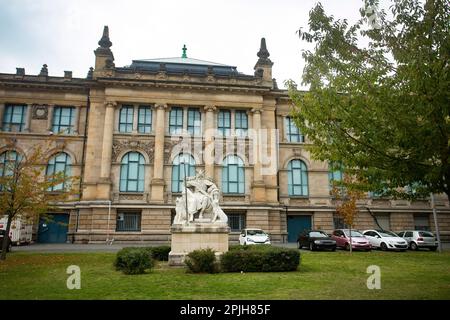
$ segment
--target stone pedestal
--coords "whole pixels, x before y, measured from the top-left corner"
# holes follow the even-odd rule
[[[189,253],[198,249],[205,249],[209,248],[215,251],[218,256],[227,251],[228,251],[228,240],[230,229],[227,224],[214,224],[201,222],[197,220],[187,225],[178,225],[174,224],[171,228],[172,237],[171,240],[171,251],[169,254],[169,266],[183,266],[185,257]]]

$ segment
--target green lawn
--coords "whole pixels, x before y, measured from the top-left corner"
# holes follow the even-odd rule
[[[450,253],[414,252],[399,253],[374,251],[369,253],[357,252],[350,255],[346,252],[302,252],[302,262],[297,272],[280,273],[196,274],[187,274],[184,268],[171,268],[161,261],[152,272],[142,275],[128,276],[114,270],[112,264],[116,254],[108,253],[40,254],[32,253],[11,253],[6,262],[0,262],[0,300],[9,299],[199,299],[203,300],[210,299],[450,299]],[[66,285],[67,276],[66,269],[70,265],[78,265],[81,269],[81,290],[67,290]],[[378,265],[381,269],[381,290],[369,290],[366,286],[367,275],[366,268],[370,265]]]

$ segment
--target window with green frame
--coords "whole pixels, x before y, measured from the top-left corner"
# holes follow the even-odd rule
[[[329,187],[330,191],[332,190],[333,186],[333,181],[340,182],[343,180],[343,173],[342,166],[339,165],[334,163],[329,163],[328,179],[329,183]]]
[[[304,162],[300,160],[296,159],[290,161],[288,165],[288,191],[290,196],[308,196],[308,175],[307,168]]]
[[[235,155],[227,156],[223,162],[222,175],[222,192],[226,194],[244,194],[245,190],[245,174],[244,163],[241,158]]]
[[[16,167],[20,162],[22,158],[20,154],[13,150],[9,150],[4,152],[0,155],[0,177],[12,176]],[[3,191],[4,187],[3,185],[0,185],[0,191]]]
[[[183,130],[183,108],[179,107],[172,107],[170,112],[169,123],[169,133],[172,134],[181,134]]]
[[[119,132],[124,133],[130,133],[134,130],[133,129],[134,107],[129,105],[123,105],[120,110],[119,119]]]
[[[150,133],[152,129],[152,110],[150,106],[139,106],[138,111],[138,132],[141,133]]]
[[[66,107],[58,106],[54,108],[53,116],[52,131],[57,134],[61,133],[64,134],[72,134],[74,129],[74,125],[75,117],[74,118],[75,111],[75,107]]]
[[[137,152],[129,152],[124,155],[121,162],[120,177],[120,185],[119,187],[121,192],[144,192],[145,163],[143,155]]]
[[[244,213],[229,213],[228,215],[227,213],[228,219],[228,223],[231,232],[240,232],[241,230],[246,228],[246,214]]]
[[[182,191],[185,175],[190,176],[195,176],[195,159],[189,154],[180,154],[175,157],[173,161],[172,172],[172,179],[171,188],[172,192],[177,193]]]
[[[236,135],[240,137],[243,137],[247,136],[248,128],[248,119],[247,112],[242,110],[237,110],[235,113],[235,129]]]
[[[218,131],[220,135],[225,136],[230,136],[231,132],[231,112],[228,110],[220,110],[218,114]]]
[[[24,130],[25,126],[25,121],[27,109],[27,105],[11,105],[6,105],[2,121],[2,130],[10,132],[20,132]]]
[[[46,176],[51,176],[56,174],[61,173],[66,177],[71,175],[71,157],[66,153],[62,152],[53,156],[49,161],[46,170]],[[66,189],[66,181],[57,185],[51,186],[47,191],[60,191]]]
[[[187,128],[190,135],[197,136],[201,135],[201,114],[199,109],[197,108],[189,108],[188,111],[188,121]]]
[[[286,137],[287,141],[292,142],[304,142],[304,136],[303,136],[292,118],[288,116],[288,117],[285,118],[285,129]]]

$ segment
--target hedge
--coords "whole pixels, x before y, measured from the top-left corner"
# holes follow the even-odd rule
[[[160,261],[168,261],[169,252],[171,251],[171,247],[169,246],[157,246],[155,247],[150,247],[149,249],[151,250],[153,259]]]
[[[296,271],[300,262],[300,252],[295,249],[290,249],[277,247],[273,247],[269,245],[255,245],[251,246],[236,246],[230,247],[230,250],[222,255],[220,261],[221,268],[223,272],[271,272],[292,271]]]
[[[203,249],[195,250],[186,255],[185,259],[185,263],[190,271],[194,273],[215,273],[219,272],[219,266],[216,259],[215,252],[211,249]]]
[[[126,274],[141,274],[145,273],[145,270],[152,269],[154,265],[154,261],[152,257],[152,253],[151,248],[128,247],[122,249],[117,253],[114,265],[116,269],[121,271]]]

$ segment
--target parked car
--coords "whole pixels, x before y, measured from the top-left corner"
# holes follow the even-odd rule
[[[411,250],[417,250],[421,248],[427,248],[432,251],[436,251],[438,245],[435,238],[434,234],[428,231],[412,230],[407,230],[398,233],[398,235],[407,241],[408,245]]]
[[[334,251],[336,250],[336,241],[333,239],[326,233],[320,230],[307,230],[299,234],[297,241],[298,248],[307,247],[312,251],[320,249],[328,249]]]
[[[7,252],[10,252],[12,247],[12,242],[10,237],[6,235],[6,231],[4,230],[0,230],[0,251],[2,251],[3,245],[3,241],[7,241],[8,243],[7,248]]]
[[[13,244],[18,246],[23,244],[27,244],[31,243],[32,239],[32,224],[23,218],[17,217],[12,221],[10,231],[10,237]],[[0,229],[6,229],[7,219],[5,216],[4,218],[0,219]]]
[[[246,228],[241,231],[239,238],[239,242],[241,245],[260,244],[270,244],[270,237],[266,232],[261,229],[253,228]]]
[[[351,236],[352,250],[361,250],[370,251],[372,247],[369,241],[363,234],[356,230],[351,230]],[[338,229],[334,230],[331,237],[336,241],[336,246],[342,248],[346,250],[350,250],[350,229]]]
[[[380,248],[383,250],[393,250],[404,251],[408,249],[408,245],[406,241],[393,232],[385,230],[367,230],[362,233],[370,242],[373,248]]]

